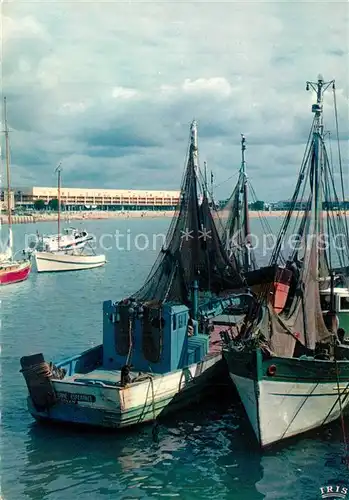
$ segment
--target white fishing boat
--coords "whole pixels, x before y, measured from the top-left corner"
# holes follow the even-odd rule
[[[349,243],[347,222],[334,207],[326,209],[326,219],[323,215],[323,199],[328,207],[332,207],[331,202],[339,199],[333,180],[333,170],[325,144],[323,130],[323,93],[331,86],[333,90],[336,116],[335,81],[326,82],[320,74],[317,82],[307,82],[307,89],[312,88],[316,93],[316,103],[312,107],[314,118],[300,173],[292,199],[293,205],[283,222],[271,261],[275,263],[283,260],[292,272],[292,278],[285,307],[280,313],[269,303],[266,294],[260,294],[255,309],[246,319],[245,326],[238,339],[229,339],[222,351],[229,367],[230,375],[237,389],[257,439],[262,448],[327,424],[340,418],[344,429],[344,414],[349,412],[349,347],[345,340],[349,311],[349,289],[335,287],[335,264],[337,258],[344,270],[349,270]],[[306,209],[297,219],[298,224],[290,223],[298,200],[304,197],[304,192],[308,199]],[[299,244],[292,248],[289,255],[282,253],[290,230],[297,235]],[[345,237],[343,248],[323,245],[323,238],[326,234],[330,241],[334,241],[340,230]],[[346,445],[343,463],[349,463],[349,450]],[[323,290],[329,276],[331,283],[331,288]],[[342,276],[343,281],[347,283],[347,276]]]
[[[68,271],[90,269],[103,266],[106,262],[106,258],[104,254],[98,255],[88,255],[80,253],[73,253],[70,251],[65,252],[60,251],[58,252],[35,252],[34,257],[36,268],[38,272],[49,272]]]
[[[85,270],[103,266],[106,262],[106,256],[103,254],[96,255],[90,243],[94,239],[84,230],[80,231],[74,228],[67,228],[62,235],[60,228],[61,210],[61,167],[59,163],[56,169],[58,177],[58,231],[56,235],[40,236],[31,249],[31,253],[34,258],[37,272],[53,272]],[[86,252],[89,248],[89,253]]]

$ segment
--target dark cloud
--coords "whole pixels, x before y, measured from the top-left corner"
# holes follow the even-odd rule
[[[98,146],[96,147],[90,147],[86,149],[86,155],[91,158],[117,158],[126,156],[134,154],[136,148],[130,147],[110,147]]]
[[[337,78],[337,95],[341,143],[343,147],[343,165],[348,165],[348,77],[347,73],[348,15],[346,3],[324,3],[315,8],[306,2],[269,2],[249,3],[223,2],[218,4],[161,2],[153,4],[127,2],[85,3],[83,9],[75,3],[52,2],[48,3],[8,3],[3,11],[4,36],[3,91],[8,96],[8,112],[11,135],[14,184],[51,185],[54,181],[53,169],[60,159],[64,167],[64,184],[68,186],[177,189],[180,184],[188,142],[190,121],[194,118],[198,121],[200,162],[207,160],[209,169],[214,170],[218,196],[227,197],[234,181],[224,182],[237,172],[240,164],[240,132],[247,137],[248,172],[259,197],[263,199],[288,198],[292,192],[312,119],[310,94],[305,92],[305,80],[316,78],[319,71],[325,71],[324,78]],[[331,94],[325,100],[325,128],[334,131]]]
[[[125,124],[125,125],[116,126],[111,125],[107,130],[93,130],[85,132],[82,137],[86,142],[88,146],[120,148],[122,149],[127,148],[132,148],[136,147],[141,148],[155,147],[161,145],[153,138],[143,136],[141,133],[135,132]]]

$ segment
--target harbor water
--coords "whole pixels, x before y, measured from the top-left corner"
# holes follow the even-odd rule
[[[136,499],[177,498],[181,500],[207,499],[252,500],[264,499],[273,500],[314,500],[322,498],[320,488],[325,485],[349,483],[349,472],[342,463],[343,441],[339,422],[261,453],[257,447],[245,413],[230,383],[217,387],[215,398],[207,400],[161,423],[156,440],[149,425],[118,432],[104,432],[37,424],[26,410],[27,389],[20,373],[20,356],[42,352],[47,360],[57,360],[77,353],[102,342],[102,300],[124,298],[139,288],[149,272],[159,250],[170,219],[143,219],[93,220],[74,223],[75,227],[83,227],[96,236],[97,246],[105,246],[108,263],[103,268],[79,272],[36,274],[34,270],[27,282],[1,288],[1,498],[6,500],[117,499]],[[17,249],[23,248],[30,233],[56,231],[54,222],[14,226],[14,238]],[[274,218],[270,222],[274,229],[281,222]]]

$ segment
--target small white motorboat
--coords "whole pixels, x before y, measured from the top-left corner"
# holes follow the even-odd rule
[[[30,245],[30,252],[34,259],[37,272],[50,272],[69,271],[89,269],[103,266],[106,262],[106,257],[104,254],[96,255],[90,243],[94,239],[84,230],[80,231],[74,228],[67,228],[62,235],[60,229],[61,205],[61,199],[60,195],[61,189],[61,170],[60,163],[56,169],[58,176],[58,233],[55,235],[41,236],[35,243]],[[90,255],[85,252],[88,244],[90,248]]]
[[[104,254],[96,255],[88,255],[81,253],[79,254],[71,252],[65,252],[59,251],[57,252],[34,252],[34,258],[37,272],[49,272],[68,271],[90,269],[103,266],[106,262],[106,258]]]

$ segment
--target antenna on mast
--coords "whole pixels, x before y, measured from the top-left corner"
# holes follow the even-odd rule
[[[241,134],[241,156],[242,154],[241,169],[242,173],[246,174],[246,163],[245,159],[246,143],[246,139],[244,135],[245,134]]]
[[[57,179],[58,199],[58,216],[57,220],[58,232],[58,249],[59,251],[60,243],[60,222],[61,202],[61,175],[62,169],[61,164],[62,162],[60,161],[57,166],[55,170],[55,173],[57,173]]]
[[[194,165],[194,169],[197,175],[198,172],[198,150],[197,129],[197,124],[196,120],[193,120],[191,124],[191,136],[190,140],[191,144],[191,151]]]
[[[246,140],[245,136],[241,132],[241,167],[240,171],[242,175],[242,183],[241,190],[243,194],[244,225],[244,267],[246,272],[250,271],[251,265],[251,259],[250,236],[249,209],[248,208],[248,190],[247,186],[246,163],[245,157],[246,145]]]
[[[11,193],[10,162],[10,154],[9,137],[9,133],[7,119],[7,104],[6,97],[4,97],[3,100],[4,105],[3,110],[4,127],[5,143],[6,168],[7,186],[7,201],[8,221],[8,225],[11,230],[12,224],[12,214],[11,197]]]
[[[208,162],[204,161],[204,184],[206,195],[206,197],[208,193],[207,176],[207,163]]]
[[[331,85],[334,90],[335,86],[335,79],[325,83],[323,76],[319,73],[317,82],[307,81],[306,84],[306,89],[308,92],[311,88],[316,94],[317,98],[317,103],[312,105],[312,112],[315,113],[316,121],[315,132],[319,134],[323,138],[323,96],[326,91]]]
[[[213,188],[214,176],[212,171],[212,169],[210,173],[211,189],[211,194],[212,202],[214,205],[213,196],[214,195]]]

